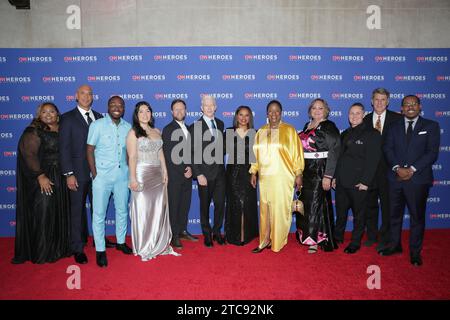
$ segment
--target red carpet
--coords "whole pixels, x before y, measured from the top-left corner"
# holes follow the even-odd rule
[[[64,259],[54,264],[36,265],[29,263],[18,265],[9,264],[13,253],[13,238],[0,238],[0,250],[2,258],[0,262],[0,299],[191,299],[198,300],[221,299],[228,300],[253,299],[377,299],[450,299],[450,230],[428,230],[425,235],[425,244],[423,252],[424,263],[423,267],[413,267],[409,262],[409,254],[407,250],[400,256],[380,257],[373,248],[363,248],[354,255],[344,254],[342,245],[337,252],[330,253],[320,252],[314,255],[308,254],[305,247],[300,247],[291,233],[287,247],[277,254],[266,250],[259,255],[249,252],[257,245],[256,240],[244,247],[229,245],[206,248],[201,241],[194,243],[185,241],[181,257],[165,256],[143,263],[138,257],[126,256],[114,249],[107,249],[109,265],[106,269],[100,269],[95,262],[95,251],[91,245],[87,249],[89,264],[81,266],[81,290],[67,290],[66,282],[69,275],[65,272],[68,266],[74,264],[73,258]],[[369,275],[366,268],[371,265],[378,265],[381,270],[381,289],[369,290],[366,285]],[[407,249],[407,233],[403,239],[403,247]]]

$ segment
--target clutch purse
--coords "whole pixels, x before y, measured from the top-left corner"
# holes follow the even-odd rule
[[[300,198],[301,193],[299,189],[298,191],[296,191],[294,200],[292,202],[292,213],[295,214],[299,214],[304,215],[304,205]]]
[[[138,181],[138,186],[136,191],[134,192],[142,192],[144,189],[144,185],[143,183],[139,183]]]
[[[138,192],[142,192],[144,189],[144,184],[142,183],[138,183],[138,187],[136,191]]]

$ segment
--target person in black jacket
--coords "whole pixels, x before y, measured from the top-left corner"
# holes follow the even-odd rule
[[[184,154],[185,149],[190,151],[190,135],[187,127],[184,121],[186,116],[186,103],[180,99],[172,100],[171,109],[173,120],[162,130],[163,150],[168,172],[168,190],[169,212],[172,235],[172,240],[171,245],[181,250],[182,246],[180,239],[192,241],[197,241],[199,240],[187,231],[189,209],[190,209],[192,190],[192,169],[189,161],[190,156]]]
[[[363,122],[364,112],[364,106],[360,103],[354,103],[349,110],[349,120],[351,127],[345,130],[341,136],[341,150],[336,170],[334,184],[336,188],[336,211],[337,217],[335,233],[336,240],[340,242],[344,241],[344,235],[347,219],[348,209],[352,208],[353,218],[353,229],[351,242],[343,251],[350,254],[357,252],[360,248],[361,239],[363,235],[365,226],[365,213],[367,209],[368,190],[374,187],[373,185],[378,162],[381,156],[381,136],[375,129]]]
[[[100,113],[94,111],[91,107],[93,100],[93,95],[92,88],[87,85],[82,85],[77,89],[76,96],[77,106],[73,109],[63,114],[60,119],[59,136],[59,157],[61,172],[66,178],[67,186],[70,190],[71,224],[71,246],[76,263],[84,264],[88,262],[87,257],[84,252],[84,246],[87,241],[88,231],[88,227],[86,211],[86,202],[88,194],[92,203],[92,181],[86,155],[86,144],[89,126],[93,122],[103,117]],[[106,241],[107,247],[112,247],[115,245]]]
[[[214,116],[217,109],[215,98],[211,96],[206,95],[202,97],[201,108],[203,116],[192,124],[189,129],[190,134],[192,138],[191,142],[192,156],[191,160],[193,164],[192,166],[193,176],[198,182],[198,189],[200,204],[200,220],[205,246],[209,247],[213,246],[213,240],[220,245],[225,245],[225,239],[220,231],[223,225],[225,202],[226,183],[224,162],[223,141],[224,123],[219,119]],[[209,211],[211,200],[214,200],[214,223],[212,229],[209,221]]]
[[[374,188],[369,190],[368,207],[366,214],[366,227],[368,240],[363,245],[370,246],[379,241],[377,247],[377,251],[384,249],[390,241],[390,217],[389,194],[389,189],[387,175],[389,168],[387,168],[386,161],[382,154],[379,160],[375,177]],[[386,134],[389,128],[403,117],[399,113],[388,110],[390,93],[385,88],[377,88],[372,93],[372,97],[371,102],[373,107],[373,111],[365,116],[363,121],[366,125],[374,128],[381,133],[382,140],[382,144],[386,137]],[[381,205],[381,225],[378,231],[378,224],[380,208]]]

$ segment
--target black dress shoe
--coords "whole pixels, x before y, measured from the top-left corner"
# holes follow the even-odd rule
[[[333,243],[336,245],[334,246],[328,241],[324,241],[319,244],[320,249],[326,252],[331,252],[336,248],[337,250],[337,243]]]
[[[88,261],[86,254],[83,252],[76,252],[78,253],[74,253],[74,258],[76,263],[81,264],[86,264]]]
[[[338,243],[334,241],[333,242],[333,249],[335,250],[339,249]]]
[[[349,254],[353,254],[357,252],[360,248],[356,246],[350,245],[348,246],[344,249],[345,254],[346,253]]]
[[[416,256],[411,256],[411,257],[410,261],[412,265],[417,267],[422,265],[423,264],[422,257],[419,255],[414,255]]]
[[[378,241],[374,240],[370,240],[370,239],[366,241],[365,241],[363,245],[366,247],[370,247],[376,243]]]
[[[114,247],[116,247],[116,250],[122,251],[123,253],[128,255],[132,254],[133,251],[132,250],[130,247],[128,247],[126,243],[122,243],[124,244],[118,244]]]
[[[117,243],[111,241],[107,238],[105,236],[105,247],[108,248],[115,248],[117,244]]]
[[[271,247],[271,243],[270,242],[261,248],[259,246],[252,250],[252,253],[260,253],[267,248],[270,248]]]
[[[187,231],[186,230],[184,231],[179,234],[179,238],[184,240],[193,241],[198,241],[198,238],[194,236]]]
[[[337,244],[343,244],[344,241],[339,239],[334,239],[334,242]]]
[[[22,264],[26,262],[26,260],[21,258],[15,257],[11,259],[11,264]]]
[[[388,244],[381,242],[376,246],[377,253],[378,252],[379,254],[381,250],[382,251],[388,248],[389,246]]]
[[[212,240],[211,235],[205,235],[204,238],[204,245],[207,247],[213,247],[213,243]]]
[[[182,249],[183,247],[181,242],[179,238],[177,237],[173,237],[171,241],[171,246],[175,248]]]
[[[226,243],[224,237],[221,235],[219,234],[215,235],[217,234],[213,235],[213,240],[217,242],[220,245],[225,245]]]
[[[96,261],[98,266],[101,267],[107,267],[108,263],[106,253],[106,251],[102,251],[104,252],[96,252]]]
[[[379,251],[379,254],[382,256],[390,256],[396,254],[401,254],[402,252],[402,248],[400,247],[390,247],[392,248],[387,248]]]

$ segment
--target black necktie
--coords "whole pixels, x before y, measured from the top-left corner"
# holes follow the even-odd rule
[[[88,124],[89,125],[93,122],[92,117],[91,119],[90,114],[91,113],[87,112],[85,114],[87,118]]]
[[[408,145],[412,137],[413,130],[413,126],[412,126],[414,121],[408,121],[408,126],[406,132],[406,141]]]

